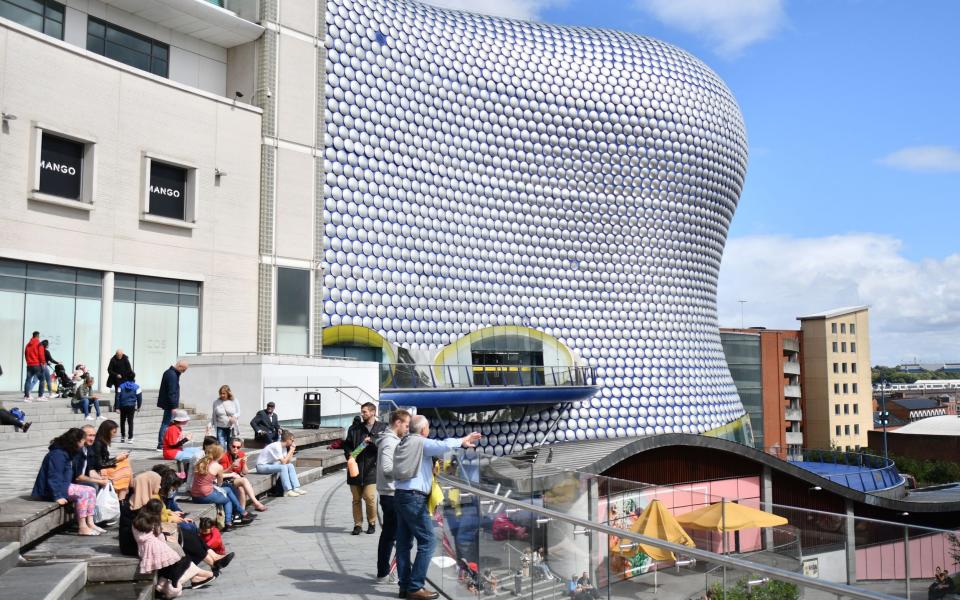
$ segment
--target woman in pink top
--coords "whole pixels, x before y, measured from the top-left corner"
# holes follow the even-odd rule
[[[198,589],[211,583],[216,576],[200,569],[185,556],[180,556],[167,542],[161,529],[162,501],[153,498],[142,507],[133,521],[134,538],[137,542],[140,559],[140,572],[145,574],[156,571],[158,576],[157,592],[168,598],[174,598],[182,595],[182,585],[190,580],[192,589]]]
[[[238,525],[247,525],[255,519],[255,515],[249,514],[240,503],[232,488],[228,486],[223,486],[224,467],[218,461],[223,455],[223,448],[216,443],[206,448],[204,457],[197,461],[191,495],[195,503],[211,503],[223,506],[225,515],[225,525],[222,531],[228,531],[234,524],[234,515],[238,520]]]

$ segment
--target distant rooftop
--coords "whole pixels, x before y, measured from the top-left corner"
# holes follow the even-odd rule
[[[960,417],[953,415],[942,415],[944,416],[929,417],[912,422],[896,430],[896,434],[933,435],[960,436]]]
[[[890,403],[898,405],[907,410],[915,410],[935,408],[941,407],[939,401],[929,398],[911,398],[909,399],[893,399],[889,400]]]
[[[798,320],[811,320],[832,318],[865,310],[868,310],[869,306],[867,305],[862,305],[856,306],[843,307],[804,316],[797,317]]]

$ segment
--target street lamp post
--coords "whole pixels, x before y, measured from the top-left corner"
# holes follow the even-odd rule
[[[886,462],[888,458],[887,431],[888,413],[886,409],[885,394],[885,390],[887,383],[886,379],[882,377],[881,382],[881,422],[883,429],[883,455]]]

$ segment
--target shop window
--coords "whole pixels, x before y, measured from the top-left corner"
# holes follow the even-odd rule
[[[277,271],[276,298],[276,352],[282,354],[309,355],[309,317],[310,295],[310,270],[279,267]]]
[[[169,46],[163,43],[132,31],[94,17],[88,16],[87,50],[128,65],[163,77],[168,77],[169,59]]]
[[[34,124],[34,142],[35,146],[33,179],[29,200],[51,203],[83,210],[92,210],[94,175],[94,145],[93,141],[64,133],[41,124]]]
[[[146,177],[142,220],[192,228],[196,221],[196,169],[188,165],[150,155],[145,156],[146,165]]]
[[[50,0],[0,0],[0,17],[6,18],[25,26],[60,40],[64,38],[64,20],[65,8],[63,4]]]

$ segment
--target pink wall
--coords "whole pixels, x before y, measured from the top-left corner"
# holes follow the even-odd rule
[[[899,541],[862,548],[856,550],[856,571],[858,580],[877,580],[904,579],[905,575],[904,541]],[[910,578],[932,579],[938,565],[953,573],[957,567],[950,556],[950,543],[946,534],[932,534],[909,540],[910,568]]]

